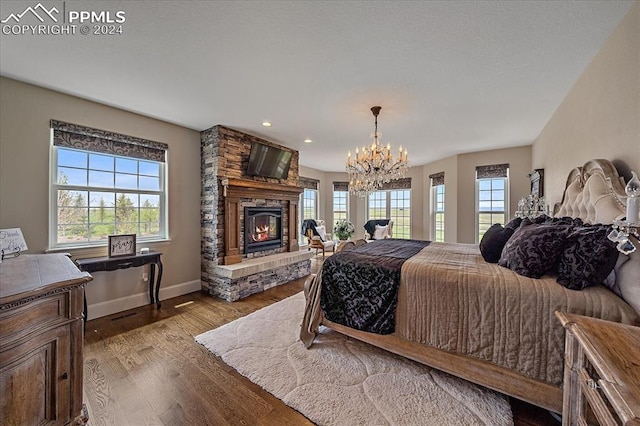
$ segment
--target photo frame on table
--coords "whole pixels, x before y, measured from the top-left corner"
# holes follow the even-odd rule
[[[120,235],[112,235],[108,236],[108,257],[113,257],[132,256],[136,254],[136,234],[124,234]]]
[[[531,183],[531,194],[538,197],[542,197],[544,194],[544,169],[536,169],[527,175],[529,176]]]

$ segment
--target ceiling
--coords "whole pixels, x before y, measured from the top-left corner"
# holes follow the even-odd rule
[[[629,9],[632,1],[420,1],[404,2],[262,1],[258,2],[188,1],[82,2],[42,1],[42,6],[66,10],[110,11],[112,19],[117,11],[126,12],[121,35],[83,35],[78,32],[73,35],[0,35],[0,74],[6,76],[191,128],[200,131],[219,123],[301,151],[300,164],[326,171],[343,171],[347,150],[369,143],[373,127],[372,105],[383,106],[378,120],[383,142],[408,147],[410,165],[421,165],[458,153],[531,144],[582,72]],[[37,5],[37,1],[0,2],[0,19]],[[38,23],[33,16],[24,15],[21,23]],[[269,129],[260,125],[265,119],[274,123]]]

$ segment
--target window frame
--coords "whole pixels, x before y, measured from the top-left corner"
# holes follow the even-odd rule
[[[334,189],[332,195],[332,217],[334,225],[338,220],[343,219],[342,217],[336,217],[336,213],[340,214],[344,214],[344,219],[345,220],[349,221],[349,193],[347,189],[347,191],[337,190]],[[338,193],[338,199],[344,199],[344,204],[345,210],[336,210],[336,194]]]
[[[445,219],[446,193],[445,184],[440,184],[438,185],[431,185],[431,194],[432,218],[431,222],[432,238],[434,242],[445,242],[446,235],[445,226]],[[440,224],[442,234],[442,238],[438,238],[438,224]],[[440,193],[442,196],[442,203],[438,202],[437,198]],[[442,216],[441,220],[438,219],[438,215]],[[441,205],[441,209],[439,209],[439,205]]]
[[[374,191],[367,196],[366,203],[366,208],[367,220],[378,219],[390,219],[394,221],[393,230],[393,238],[411,239],[411,234],[412,228],[411,224],[412,196],[411,188],[406,188],[404,189],[394,189]],[[394,200],[409,200],[408,213],[401,216],[397,215],[393,216],[391,213],[392,208],[391,207],[393,197],[391,193],[397,194],[405,191],[407,192],[407,197],[398,197]],[[377,198],[383,193],[385,194],[384,201],[385,217],[371,217],[371,197],[373,196]],[[408,228],[408,233],[406,236],[404,233],[400,234],[398,230]],[[400,221],[401,218],[408,218],[408,224]],[[405,207],[403,211],[407,208]]]
[[[507,219],[509,215],[509,170],[507,167],[506,176],[502,177],[475,178],[475,185],[475,243],[479,243],[486,230],[480,236],[480,214],[491,214],[492,218],[489,227],[495,223],[500,223],[503,225],[507,223]],[[480,181],[486,181],[488,180],[492,182],[490,191],[492,194],[490,200],[481,200],[486,201],[494,202],[493,195],[493,181],[503,180],[503,184],[504,208],[502,211],[488,210],[490,211],[480,210]],[[493,220],[493,215],[502,214],[502,221],[497,222]]]
[[[301,220],[310,219],[318,219],[318,189],[311,189],[305,188],[301,194],[300,204]],[[306,196],[307,193],[313,193],[314,195],[313,200],[314,204],[313,211],[313,217],[305,217],[305,210],[307,209],[306,205],[305,200],[310,200],[311,198]]]
[[[317,220],[318,210],[318,190],[314,189],[304,188],[303,192],[299,195],[299,223],[301,224],[306,219],[305,214],[305,199],[311,199],[304,196],[309,191],[315,193],[314,198],[315,208],[314,217],[308,218],[309,219],[313,219]],[[300,226],[298,230],[299,234],[299,241],[306,241],[306,235],[302,234]],[[326,232],[331,232],[330,230]]]
[[[48,213],[49,225],[48,251],[69,250],[98,247],[108,247],[108,238],[93,241],[88,240],[66,243],[58,243],[58,189],[75,191],[98,192],[108,192],[116,194],[159,195],[159,230],[158,235],[144,237],[139,234],[141,221],[139,215],[137,222],[138,230],[136,234],[137,243],[147,243],[169,241],[168,196],[168,158],[164,161],[156,161],[133,157],[96,152],[89,149],[82,149],[56,146],[53,142],[53,130],[51,134],[49,174],[49,209]],[[160,190],[151,190],[130,189],[109,187],[90,186],[87,179],[87,186],[77,185],[58,185],[58,149],[62,149],[86,153],[88,161],[90,154],[140,161],[158,164],[159,172],[158,177]],[[91,223],[89,219],[91,208],[89,199],[87,199],[87,228]],[[83,170],[91,170],[88,162]],[[140,176],[139,169],[135,176]],[[138,206],[138,214],[140,211],[140,206]]]

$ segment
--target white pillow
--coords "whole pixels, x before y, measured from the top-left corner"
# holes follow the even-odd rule
[[[602,284],[604,285],[614,292],[617,296],[622,297],[622,295],[617,283],[617,276],[623,264],[629,260],[629,256],[619,253],[617,262],[614,267],[610,273],[605,279]]]
[[[383,226],[377,225],[375,225],[375,229],[373,237],[376,240],[390,238],[389,231],[389,226],[387,225]]]
[[[621,265],[616,274],[616,283],[624,300],[640,315],[640,250],[636,250],[628,256],[630,260]]]
[[[326,237],[326,230],[324,225],[320,226],[316,226],[316,230],[318,233],[321,239],[324,241]]]

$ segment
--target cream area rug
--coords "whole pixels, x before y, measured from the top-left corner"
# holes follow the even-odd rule
[[[503,395],[347,337],[323,327],[311,348],[307,350],[298,337],[305,304],[304,296],[302,292],[197,337],[196,340],[240,373],[319,425],[513,425],[513,420],[509,402]]]

